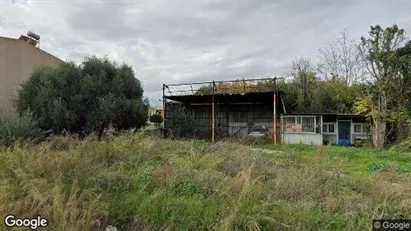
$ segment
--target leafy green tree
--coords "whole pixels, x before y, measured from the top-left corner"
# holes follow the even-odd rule
[[[400,73],[398,67],[399,58],[397,50],[401,47],[405,39],[404,30],[395,25],[384,29],[378,25],[371,27],[368,38],[362,37],[361,42],[360,50],[367,67],[370,77],[370,83],[373,87],[366,96],[361,97],[357,106],[357,111],[364,113],[365,111],[372,112],[369,117],[373,125],[373,146],[380,147],[384,146],[387,136],[387,123],[396,123],[396,118],[401,117],[401,111],[404,106],[404,101],[399,99],[405,96],[404,88],[402,86],[404,78]]]
[[[56,132],[65,131],[83,134],[88,134],[92,132],[98,132],[99,136],[111,123],[115,129],[141,128],[147,120],[148,101],[143,98],[143,90],[139,81],[134,75],[132,68],[125,64],[119,65],[104,58],[91,57],[86,59],[80,66],[70,63],[66,63],[56,68],[41,68],[35,71],[27,81],[23,83],[16,104],[17,112],[21,114],[29,109],[38,121],[41,129],[52,129]]]
[[[397,95],[394,97],[396,98],[395,105],[398,109],[396,115],[394,116],[394,120],[397,121],[396,126],[396,143],[400,143],[404,141],[407,136],[411,136],[411,127],[408,125],[411,124],[411,41],[409,41],[402,47],[398,48],[395,52],[395,56],[394,63],[398,71],[399,76],[397,85],[399,90],[395,91]]]
[[[297,100],[299,92],[300,92],[298,87],[297,84],[293,83],[294,82],[288,83],[283,80],[278,82],[277,86],[279,91],[285,92],[284,93],[284,94],[280,96],[283,97],[279,100],[283,100],[286,110],[287,113],[295,113],[297,110],[298,104]]]
[[[318,85],[318,79],[316,75],[313,71],[312,66],[309,60],[303,57],[300,58],[300,59],[293,61],[292,71],[293,81],[290,83],[296,86],[297,91],[296,100],[296,107],[295,112],[302,113],[306,113],[313,112],[314,106],[319,106],[313,101],[314,97],[314,91]]]
[[[160,114],[155,114],[151,115],[149,119],[150,121],[151,122],[157,124],[159,124],[163,122],[163,116]]]

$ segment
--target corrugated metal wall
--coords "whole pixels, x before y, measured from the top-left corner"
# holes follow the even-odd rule
[[[322,145],[323,143],[323,136],[322,134],[318,134],[312,133],[313,134],[305,133],[284,133],[283,136],[283,143],[286,144],[307,144]]]

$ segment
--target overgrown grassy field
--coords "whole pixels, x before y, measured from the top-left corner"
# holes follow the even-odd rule
[[[81,142],[73,138],[55,137],[50,141],[37,145],[0,149],[0,217],[10,213],[22,217],[41,216],[49,219],[48,230],[102,230],[108,225],[113,225],[122,230],[371,230],[371,218],[411,218],[411,154],[397,151],[369,150],[357,148],[332,147],[260,145],[260,148],[279,150],[272,153],[231,142],[219,142],[212,144],[199,140],[173,141],[142,133],[113,137],[106,141],[98,141],[91,137]]]

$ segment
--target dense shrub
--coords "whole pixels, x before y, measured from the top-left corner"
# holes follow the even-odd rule
[[[73,63],[66,63],[56,68],[44,67],[34,71],[29,80],[23,83],[16,102],[16,109],[21,114],[28,110],[32,111],[34,116],[39,122],[40,129],[53,129],[56,133],[65,130],[69,132],[82,133],[101,132],[111,124],[116,130],[134,128],[139,128],[145,124],[147,120],[148,104],[147,100],[143,100],[143,90],[131,67],[125,64],[120,66],[106,59],[93,58],[87,58],[79,67]]]
[[[151,115],[149,119],[150,121],[151,122],[157,124],[159,124],[163,122],[163,116],[160,114],[155,114]]]
[[[390,150],[395,151],[411,152],[411,137],[410,137],[406,139],[401,143],[396,145],[395,145],[390,148]]]
[[[8,116],[0,110],[0,145],[8,145],[12,144],[15,140],[35,140],[40,138],[44,135],[42,131],[38,128],[38,123],[33,117],[32,112],[26,112],[19,116]]]
[[[192,112],[188,109],[182,106],[176,106],[173,110],[173,120],[172,131],[174,136],[177,137],[193,137],[195,132],[195,120],[194,113]]]

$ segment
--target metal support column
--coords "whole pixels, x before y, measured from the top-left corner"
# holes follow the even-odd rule
[[[167,132],[166,127],[167,129],[166,122],[167,120],[165,119],[167,118],[166,115],[166,105],[165,90],[166,85],[164,83],[163,86],[162,90],[163,96],[163,117],[164,115],[163,122],[163,127],[164,125],[163,133],[163,137],[166,138],[166,134]]]
[[[280,144],[284,144],[284,120],[282,116],[280,118]]]
[[[273,138],[274,144],[277,144],[277,125],[276,121],[277,123],[276,116],[276,100],[277,102],[276,95],[276,78],[274,78],[274,85],[273,102]]]
[[[215,91],[215,81],[213,81],[213,85],[212,98],[212,143],[214,143],[215,139],[215,97],[214,99]]]
[[[226,125],[227,137],[231,136],[230,135],[230,125],[229,127],[230,122],[229,118],[230,112],[229,104],[227,102],[225,103],[226,107],[225,116],[226,118],[225,119],[226,123],[224,124]]]

